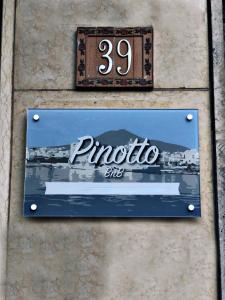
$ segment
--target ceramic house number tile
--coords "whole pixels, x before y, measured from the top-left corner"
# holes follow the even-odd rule
[[[149,27],[128,27],[124,28],[108,27],[78,27],[77,32],[76,67],[76,87],[88,89],[91,88],[126,88],[151,89],[153,86],[153,29],[150,25]]]

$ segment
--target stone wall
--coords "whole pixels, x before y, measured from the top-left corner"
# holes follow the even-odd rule
[[[225,1],[223,0],[222,2],[223,16],[223,32],[225,32]],[[224,45],[225,46],[225,36],[223,37]],[[225,57],[225,52],[224,55]],[[225,49],[225,47],[223,48]]]
[[[122,1],[116,0],[16,0],[16,27],[14,61],[13,147],[12,152],[11,187],[8,246],[7,300],[35,300],[39,299],[70,300],[113,300],[144,299],[159,300],[163,299],[174,300],[186,299],[211,300],[217,298],[216,269],[216,246],[214,230],[214,206],[213,202],[210,106],[208,68],[207,10],[206,0],[193,1],[189,0],[145,0],[141,1],[127,0]],[[23,218],[22,213],[25,146],[25,110],[32,107],[47,108],[199,108],[199,118],[201,173],[202,218],[197,220],[171,219],[105,219],[43,219],[35,220]],[[94,92],[76,91],[74,86],[75,64],[75,32],[77,26],[139,26],[154,25],[154,68],[155,88],[153,92],[133,92],[109,91]]]

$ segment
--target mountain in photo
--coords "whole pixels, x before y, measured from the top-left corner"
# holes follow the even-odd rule
[[[145,139],[136,135],[126,130],[123,129],[119,130],[108,131],[94,138],[98,141],[103,145],[110,145],[114,147],[122,145],[128,145],[131,140],[134,141],[137,137],[140,142],[141,142]],[[160,150],[160,152],[166,151],[171,153],[176,152],[183,152],[190,149],[186,147],[181,145],[180,145],[169,143],[164,142],[156,140],[149,140],[151,144],[157,146]]]

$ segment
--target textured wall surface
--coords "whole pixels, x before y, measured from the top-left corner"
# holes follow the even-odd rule
[[[13,58],[14,17],[14,0],[6,0],[4,3],[2,15],[3,15],[3,21],[1,58],[0,75],[0,147],[0,217],[0,299],[5,300],[6,280],[6,271],[7,249],[7,241],[8,219],[9,197],[10,174],[11,138],[11,123],[12,99],[12,80]]]
[[[214,210],[212,184],[210,108],[208,81],[206,1],[177,0],[175,1],[163,0],[125,1],[72,0],[50,1],[17,0],[16,40],[15,57],[15,87],[13,117],[13,151],[8,254],[8,300],[37,300],[41,299],[68,300],[131,300],[159,300],[163,299],[174,300],[213,300],[217,299],[216,272],[216,248],[214,230]],[[200,138],[201,176],[202,218],[197,220],[172,219],[126,220],[41,219],[35,220],[22,218],[25,141],[25,112],[27,107],[71,108],[83,107],[96,108],[199,108],[199,122]],[[74,32],[77,25],[111,25],[132,26],[149,24],[154,26],[155,38],[155,87],[162,90],[150,92],[79,92],[74,90]],[[188,87],[193,90],[175,89],[181,87]],[[169,92],[166,88],[174,88]]]
[[[183,87],[200,88],[208,86],[208,74],[207,63],[208,57],[206,0],[193,1],[189,0],[144,0],[140,2],[135,0],[110,0],[106,1],[96,0],[56,0],[52,1],[46,0],[17,0],[17,18],[16,39],[15,88],[20,89],[74,89],[74,65],[75,31],[77,26],[140,26],[154,25],[154,52],[155,88],[179,88]]]
[[[215,135],[216,143],[217,183],[217,193],[218,197],[217,201],[218,215],[219,238],[220,248],[220,261],[221,267],[220,271],[221,281],[221,299],[225,300],[225,167],[225,120],[225,88],[224,84],[225,80],[224,55],[224,47],[223,40],[224,36],[223,27],[222,2],[223,1],[211,0],[212,20],[212,25],[213,37],[212,46],[214,50],[213,55],[214,99],[214,107],[216,119],[215,120]]]

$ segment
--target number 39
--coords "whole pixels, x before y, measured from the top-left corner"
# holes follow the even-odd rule
[[[131,66],[132,55],[131,46],[128,40],[124,39],[122,39],[118,42],[117,47],[117,53],[120,57],[125,58],[127,58],[127,70],[124,72],[122,72],[122,68],[121,66],[117,66],[116,69],[118,73],[119,74],[123,76],[128,74],[129,71]],[[103,75],[107,75],[108,74],[112,71],[113,63],[112,59],[110,56],[110,55],[112,52],[112,47],[113,49],[112,43],[110,40],[104,39],[105,40],[101,40],[99,44],[99,50],[102,52],[107,50],[107,51],[102,57],[108,60],[108,67],[102,64],[98,67],[98,71]],[[123,54],[121,52],[121,43],[125,43],[127,46],[127,52]]]

